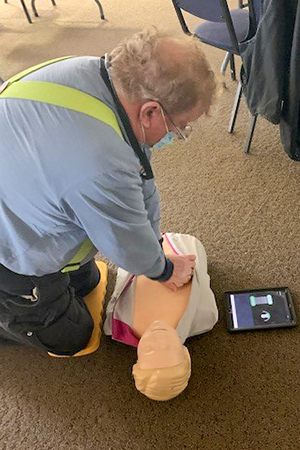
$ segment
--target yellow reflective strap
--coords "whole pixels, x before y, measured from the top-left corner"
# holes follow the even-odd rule
[[[93,247],[94,247],[92,242],[87,238],[88,239],[84,240],[75,256],[72,259],[61,271],[61,272],[66,273],[75,270],[79,269],[81,261],[89,254]]]
[[[81,266],[81,263],[76,263],[78,264],[69,265],[69,264],[62,269],[61,270],[62,273],[67,273],[69,272],[78,270]]]
[[[54,83],[39,81],[22,81],[20,82],[11,84],[0,94],[0,98],[10,98],[27,100],[40,102],[55,105],[67,109],[73,110],[85,114],[105,123],[110,126],[122,137],[122,133],[119,126],[114,112],[104,103],[100,100],[90,95],[76,89]]]
[[[51,64],[72,57],[67,56],[42,63],[21,72],[9,79],[4,89],[0,94],[0,99],[5,98],[20,99],[45,103],[76,111],[94,118],[110,126],[123,138],[118,122],[114,113],[107,105],[100,100],[82,91],[59,84],[39,81],[24,81],[18,82],[21,78],[39,69]],[[93,247],[93,243],[87,238],[81,245],[73,259],[60,271],[64,273],[79,269],[81,261],[89,254]]]
[[[8,80],[9,84],[13,83],[19,80],[23,77],[39,69],[47,66],[53,63],[70,58],[74,57],[72,56],[64,56],[66,57],[62,57],[51,60],[41,63],[37,65],[24,70],[15,75]]]

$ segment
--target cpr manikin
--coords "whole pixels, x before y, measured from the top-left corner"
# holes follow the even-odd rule
[[[155,320],[147,329],[141,338],[138,347],[138,360],[133,369],[133,374],[137,389],[153,400],[168,400],[173,398],[180,394],[186,387],[191,374],[191,365],[189,353],[187,349],[181,342],[175,329],[162,320]]]
[[[104,326],[104,331],[114,339],[137,347],[138,360],[133,367],[133,374],[137,389],[146,396],[154,400],[169,400],[180,394],[186,387],[191,374],[191,363],[188,349],[183,345],[187,337],[203,333],[212,329],[217,320],[218,316],[214,295],[210,288],[210,279],[207,273],[207,265],[206,254],[202,244],[194,237],[188,235],[165,233],[163,245],[165,254],[175,253],[180,254],[187,254],[192,253],[197,256],[193,279],[175,292],[171,291],[161,283],[142,276],[135,277],[119,268],[115,289],[112,298],[107,307],[107,316]]]

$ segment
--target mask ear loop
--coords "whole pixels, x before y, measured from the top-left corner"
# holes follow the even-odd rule
[[[164,112],[162,107],[160,106],[161,113],[164,121],[164,123],[168,134],[170,131],[167,124]]]
[[[143,137],[143,141],[146,145],[146,140],[145,131],[143,126],[141,122],[140,123],[140,124],[142,132]]]
[[[181,139],[186,140],[186,136],[184,136],[184,135],[177,125],[172,121],[171,116],[170,118],[168,114],[168,116],[169,118],[175,128],[177,132],[178,138]],[[167,132],[170,132],[165,118],[165,114],[163,109],[161,105],[160,104],[161,111],[165,125]]]
[[[163,113],[163,109],[160,105],[160,109],[164,122],[167,132],[168,134],[170,131],[167,124],[164,112]],[[144,128],[141,122],[140,123],[140,124],[142,132],[143,138],[143,142],[146,143],[146,139],[145,132]]]

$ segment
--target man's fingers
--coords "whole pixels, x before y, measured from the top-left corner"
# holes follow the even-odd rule
[[[186,270],[188,274],[193,273],[196,265],[194,262],[192,262],[188,264],[186,268]]]
[[[177,286],[173,283],[170,284],[166,283],[165,285],[170,291],[175,292],[177,291]]]
[[[191,269],[194,270],[194,267],[195,269],[196,264],[197,263],[193,262],[190,264]]]
[[[197,256],[193,254],[183,255],[176,255],[170,254],[165,256],[170,258],[174,265],[174,270],[172,276],[168,282],[166,282],[166,287],[172,291],[172,292],[176,292],[178,288],[180,288],[189,282],[193,276],[196,265],[195,261]]]
[[[187,254],[189,255],[186,255],[189,260],[191,261],[195,261],[196,259],[196,255],[192,254]]]

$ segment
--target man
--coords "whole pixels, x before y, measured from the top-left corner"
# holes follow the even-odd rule
[[[117,265],[134,274],[141,274],[164,283],[170,290],[175,290],[190,280],[195,264],[195,255],[165,257],[161,246],[159,201],[149,160],[152,148],[159,148],[177,137],[184,138],[190,130],[189,124],[208,112],[215,89],[214,77],[196,39],[185,37],[179,40],[153,30],[146,30],[117,46],[107,58],[88,57],[70,58],[57,61],[13,79],[0,87],[0,200],[0,332],[4,336],[54,353],[72,355],[87,345],[93,328],[93,321],[82,299],[99,283],[100,275],[93,258],[98,250]],[[82,106],[88,97],[88,106],[92,101],[106,111],[101,119],[88,108]]]

